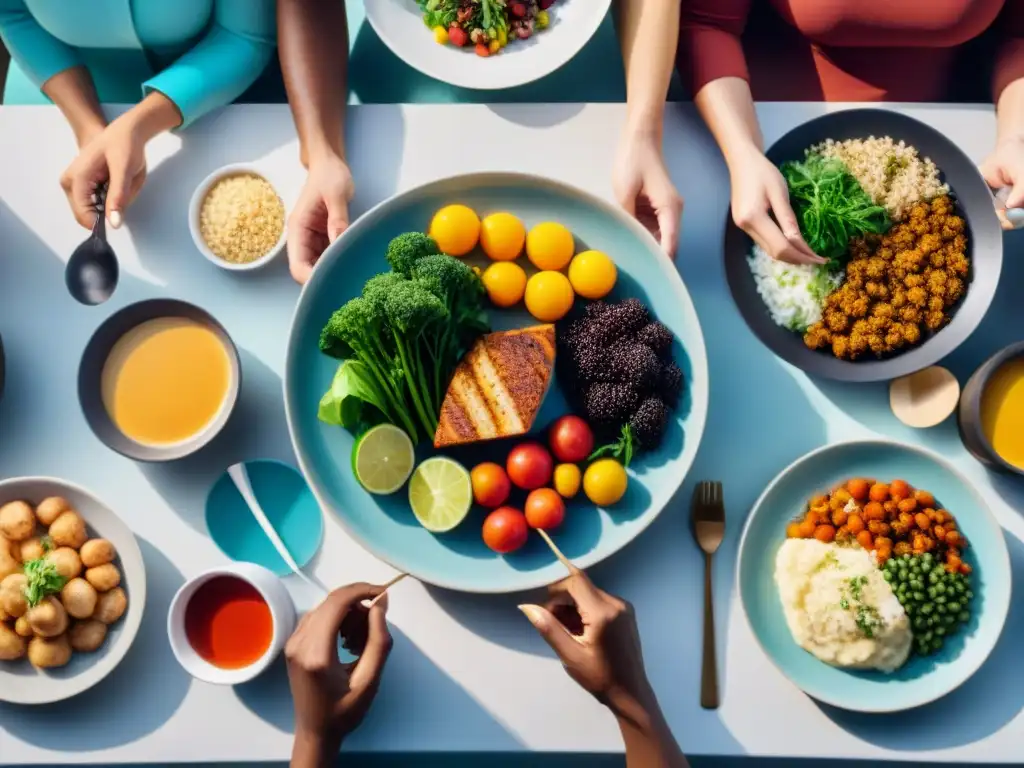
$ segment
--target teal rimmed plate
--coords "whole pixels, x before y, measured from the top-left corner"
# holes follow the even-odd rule
[[[813,451],[781,471],[756,502],[748,518],[740,542],[737,567],[741,602],[752,632],[773,663],[797,686],[814,698],[842,709],[870,712],[893,712],[917,707],[940,698],[966,681],[989,656],[1001,634],[1009,608],[1011,588],[1010,561],[1002,529],[983,499],[964,476],[945,460],[926,450],[893,442],[873,440],[840,443]],[[970,544],[965,556],[974,569],[971,579],[974,593],[971,620],[946,642],[940,653],[924,658],[913,656],[891,676],[875,672],[842,670],[823,663],[795,643],[786,624],[773,574],[776,554],[785,539],[786,523],[806,510],[808,499],[852,477],[871,477],[885,483],[897,478],[932,492],[938,502],[953,514]]]
[[[348,532],[374,555],[425,582],[462,591],[491,593],[517,591],[545,585],[563,577],[566,572],[536,535],[522,550],[504,558],[488,550],[480,537],[484,511],[476,508],[455,531],[435,536],[418,525],[410,510],[405,489],[391,496],[370,496],[360,487],[349,468],[353,437],[343,429],[318,422],[317,406],[338,364],[318,351],[319,331],[332,312],[359,292],[368,278],[387,269],[385,250],[391,238],[405,231],[425,231],[435,211],[450,203],[466,203],[482,216],[496,211],[511,211],[529,226],[553,219],[575,232],[578,250],[593,248],[607,252],[618,264],[619,279],[613,299],[637,296],[676,334],[675,356],[687,379],[687,391],[660,449],[634,462],[629,490],[622,502],[608,510],[595,509],[581,495],[570,504],[565,524],[553,535],[564,553],[585,569],[623,548],[656,518],[680,487],[693,461],[704,429],[708,399],[707,363],[703,338],[692,302],[675,267],[644,228],[620,209],[588,193],[536,176],[507,173],[463,175],[433,182],[388,199],[362,216],[326,251],[301,295],[290,332],[285,373],[285,400],[288,425],[299,463],[322,507],[334,511]],[[468,466],[486,459],[502,461],[514,442],[501,441],[450,453]],[[490,311],[491,325],[497,330],[537,324],[522,308]],[[537,421],[538,431],[569,409],[557,385],[550,390]],[[428,444],[417,449],[420,461],[435,451]]]

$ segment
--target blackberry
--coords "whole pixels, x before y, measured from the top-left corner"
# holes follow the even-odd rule
[[[642,450],[650,450],[655,448],[659,445],[668,422],[669,410],[665,403],[657,397],[647,397],[638,407],[628,422]]]
[[[641,343],[652,349],[657,355],[664,356],[669,352],[674,339],[672,332],[662,323],[655,321],[641,328],[637,335],[637,340]]]

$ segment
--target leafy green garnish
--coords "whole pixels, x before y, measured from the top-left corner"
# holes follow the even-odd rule
[[[23,570],[27,580],[24,590],[24,596],[29,606],[33,607],[37,605],[48,596],[59,592],[66,583],[66,579],[60,575],[54,563],[46,558],[38,558],[24,563]]]
[[[325,423],[341,426],[357,434],[383,421],[386,404],[381,401],[378,390],[371,374],[364,363],[358,360],[350,359],[342,362],[336,372],[330,388],[322,397],[318,410],[318,418]]]
[[[614,442],[598,447],[588,458],[588,462],[603,457],[610,457],[619,461],[624,467],[628,467],[636,450],[636,440],[631,425],[627,424],[622,426],[619,438]]]
[[[819,255],[829,259],[835,268],[846,262],[850,240],[869,233],[880,234],[888,230],[892,223],[885,208],[875,204],[840,160],[810,153],[804,162],[785,162],[780,169],[786,180],[802,234],[812,250]]]

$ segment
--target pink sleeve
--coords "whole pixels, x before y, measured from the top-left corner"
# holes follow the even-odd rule
[[[1024,77],[1024,3],[1017,0],[1007,0],[1006,5],[994,24],[998,31],[1000,42],[996,50],[996,59],[993,74],[993,101],[997,102],[1003,90],[1014,81]]]
[[[751,0],[682,0],[680,32],[677,62],[683,81],[690,87],[690,94],[694,95],[709,82],[725,77],[736,77],[749,81],[749,76],[740,38],[743,32],[750,10]]]

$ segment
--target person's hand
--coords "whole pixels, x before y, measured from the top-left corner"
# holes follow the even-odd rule
[[[369,610],[363,604],[363,600],[371,600],[385,591],[382,586],[359,583],[336,589],[317,608],[304,615],[285,647],[289,680],[295,706],[296,754],[335,754],[343,738],[360,724],[376,695],[392,643],[386,620],[386,596]],[[346,650],[359,657],[355,663],[341,663],[337,648],[339,634]],[[316,761],[295,758],[299,764],[312,764]]]
[[[348,206],[354,194],[354,183],[349,169],[344,160],[335,155],[320,157],[310,162],[307,181],[288,220],[287,250],[291,274],[296,281],[303,284],[308,280],[316,263],[328,245],[347,229],[349,222]]]
[[[626,132],[620,142],[613,170],[613,189],[617,200],[622,207],[639,221],[660,240],[663,249],[671,258],[675,257],[678,247],[683,201],[671,179],[664,161],[661,145],[661,138],[652,131]]]
[[[734,222],[754,240],[772,259],[794,264],[824,264],[827,260],[815,254],[802,237],[795,214],[790,204],[788,187],[779,169],[758,150],[752,150],[730,161],[731,206]]]
[[[1010,190],[1004,201],[997,204],[997,212],[1004,229],[1012,229],[1021,224],[1020,219],[1014,220],[1007,217],[1007,211],[1024,208],[1024,136],[1013,135],[999,140],[993,151],[981,165],[981,171],[988,185],[995,191],[1008,186]],[[1011,216],[1017,217],[1018,213]]]
[[[103,130],[86,139],[76,158],[62,175],[60,182],[78,223],[89,230],[94,226],[96,214],[95,201],[96,190],[104,183],[108,184],[104,214],[115,229],[121,225],[123,212],[137,196],[146,178],[145,144],[149,137],[140,128],[132,113],[128,112],[112,122]]]
[[[630,604],[597,588],[581,570],[549,588],[551,598],[545,606],[527,604],[518,606],[559,657],[568,674],[580,685],[600,701],[617,712],[635,705],[644,706],[654,699],[644,667],[640,641],[633,610]]]

